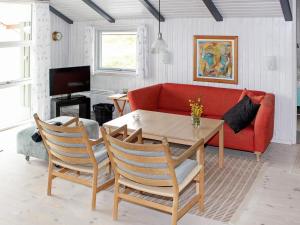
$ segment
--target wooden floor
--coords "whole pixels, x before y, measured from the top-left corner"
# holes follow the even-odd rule
[[[120,216],[118,222],[114,222],[111,217],[112,205],[112,194],[107,191],[102,192],[97,195],[97,211],[91,211],[89,206],[91,194],[88,188],[61,180],[54,180],[53,197],[46,196],[47,164],[42,161],[33,159],[30,163],[26,163],[23,156],[16,154],[15,141],[15,130],[0,133],[0,225],[30,225],[34,224],[57,225],[83,225],[88,224],[111,225],[115,224],[142,225],[170,225],[170,216],[166,214],[124,202],[120,203]],[[266,162],[265,167],[253,187],[242,207],[230,224],[245,225],[300,225],[300,165],[295,165],[300,156],[300,145],[290,145],[272,144],[263,158]],[[219,225],[223,223],[188,214],[179,221],[178,225],[205,225]]]

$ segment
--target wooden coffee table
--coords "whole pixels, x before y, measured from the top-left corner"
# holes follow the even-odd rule
[[[142,110],[137,110],[135,111],[120,117],[108,122],[103,125],[106,128],[111,129],[115,129],[127,124],[128,132],[132,132],[140,128],[142,128],[144,138],[158,140],[162,140],[163,136],[167,138],[169,142],[174,143],[186,145],[193,145],[197,141],[203,137],[205,144],[215,135],[219,132],[219,167],[223,169],[224,159],[224,133],[223,127],[224,121],[220,120],[205,118],[201,118],[201,123],[199,128],[193,128],[192,124],[191,117],[182,115],[173,114],[157,112]],[[204,164],[204,160],[205,154],[202,152],[200,161]],[[134,117],[135,113],[139,115],[139,119],[137,121]]]

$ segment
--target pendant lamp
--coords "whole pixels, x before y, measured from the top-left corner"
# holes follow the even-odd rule
[[[165,41],[163,40],[161,31],[160,30],[160,21],[161,23],[160,18],[161,18],[160,7],[160,0],[159,1],[159,29],[158,36],[157,40],[154,41],[151,47],[151,53],[157,54],[158,53],[162,52],[166,52],[168,47]]]

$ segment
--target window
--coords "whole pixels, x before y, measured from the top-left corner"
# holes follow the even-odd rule
[[[17,80],[30,77],[30,47],[26,46],[28,47],[4,47],[0,48],[0,72],[1,70],[0,82],[16,81]]]
[[[26,120],[30,119],[31,115],[31,110],[30,95],[31,91],[30,66],[31,29],[32,18],[32,13],[31,4],[0,3],[0,81],[0,98],[2,109],[0,112],[0,129],[8,127]]]
[[[136,69],[136,44],[137,36],[136,32],[104,32],[98,31],[96,37],[96,60],[95,64],[96,66],[96,70],[101,71],[121,71],[134,72]]]

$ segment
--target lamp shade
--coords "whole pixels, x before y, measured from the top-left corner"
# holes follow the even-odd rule
[[[162,35],[163,34],[159,33],[157,40],[155,40],[151,47],[151,53],[157,53],[167,51],[168,46],[167,45],[165,41],[163,40]]]

